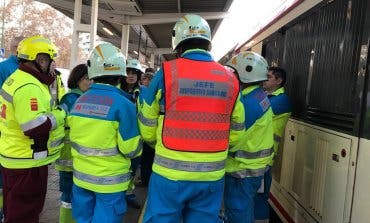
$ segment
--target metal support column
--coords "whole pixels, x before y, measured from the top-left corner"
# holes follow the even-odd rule
[[[150,67],[153,68],[155,67],[155,54],[151,54],[150,57]]]
[[[81,20],[82,1],[83,0],[75,0],[74,11],[74,18],[72,40],[71,50],[70,63],[70,69],[71,69],[76,65],[77,61],[78,48],[79,38],[79,34],[78,25],[80,24]]]
[[[128,52],[129,37],[129,33],[130,27],[129,25],[123,25],[122,27],[122,31],[121,46],[121,50],[124,55],[125,55],[125,56],[127,60]]]
[[[74,11],[74,18],[72,40],[71,52],[70,63],[70,69],[71,69],[80,62],[77,57],[78,57],[79,41],[79,34],[82,33],[96,33],[96,28],[97,20],[92,18],[92,23],[91,25],[87,24],[82,24],[81,22],[82,4],[82,0],[75,0]],[[89,35],[94,37],[93,41],[95,42],[96,36],[97,35]],[[91,48],[91,41],[90,42],[90,50],[94,45],[93,43]],[[95,32],[93,29],[95,23]],[[92,10],[97,10],[97,8],[96,9],[92,8]],[[97,0],[96,2],[96,7],[97,5]],[[97,15],[97,11],[96,12],[96,17]],[[91,36],[90,39],[91,40]]]
[[[90,52],[94,49],[97,37],[97,28],[98,10],[98,0],[92,0],[91,17],[90,35]]]

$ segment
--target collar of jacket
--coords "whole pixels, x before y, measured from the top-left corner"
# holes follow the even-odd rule
[[[92,89],[104,90],[111,91],[115,92],[126,97],[124,94],[125,92],[117,87],[107,84],[97,83],[95,83],[90,86],[89,90]]]
[[[202,61],[206,61],[211,62],[209,61],[214,61],[210,53],[204,50],[200,49],[192,49],[184,52],[181,56],[183,58],[194,60]]]
[[[285,93],[285,91],[284,87],[281,87],[279,88],[270,94],[276,96],[280,94]]]
[[[74,89],[70,89],[68,93],[73,93],[81,95],[85,92],[83,92],[78,88],[72,88]]]
[[[36,78],[42,83],[47,85],[48,86],[52,84],[55,80],[55,77],[43,74],[34,69],[30,67],[25,64],[20,64],[19,67],[19,69],[25,72],[30,74]]]
[[[241,91],[242,96],[244,96],[248,94],[254,90],[260,87],[259,85],[251,85],[253,86],[249,86]]]
[[[18,59],[17,56],[13,55],[10,55],[8,58],[8,60],[11,60],[17,63],[18,63]]]

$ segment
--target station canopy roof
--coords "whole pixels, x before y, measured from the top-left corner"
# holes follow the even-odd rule
[[[214,35],[223,18],[227,16],[227,12],[233,0],[139,0],[98,0],[99,7],[98,12],[98,34],[103,40],[108,41],[120,48],[121,42],[121,35],[122,25],[130,25],[129,48],[129,56],[133,55],[134,51],[138,52],[140,44],[140,53],[148,56],[153,52],[163,55],[167,59],[171,59],[175,56],[171,54],[171,31],[176,21],[182,16],[188,13],[193,13],[198,14],[207,20]],[[74,0],[37,0],[51,6],[69,17],[73,19],[74,15]],[[82,0],[81,23],[86,24],[90,24],[91,16],[91,8],[92,0]],[[110,30],[111,34],[107,34]]]

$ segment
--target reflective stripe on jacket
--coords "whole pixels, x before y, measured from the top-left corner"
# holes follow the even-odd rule
[[[218,152],[227,150],[228,146],[230,125],[230,119],[233,107],[238,96],[239,86],[238,82],[233,73],[229,72],[222,66],[215,62],[203,62],[181,58],[173,61],[163,63],[164,74],[165,78],[165,111],[163,133],[163,143],[167,148],[180,151],[197,152]]]
[[[77,99],[68,117],[68,124],[70,127],[70,139],[72,148],[73,166],[73,181],[78,186],[95,192],[104,193],[112,193],[126,190],[130,181],[130,159],[140,155],[141,151],[141,146],[139,133],[137,123],[135,105],[124,97],[123,91],[110,85],[100,84],[93,84],[87,92]]]
[[[242,138],[238,144],[231,150],[228,156],[226,164],[226,173],[238,178],[242,178],[254,176],[263,176],[266,170],[268,164],[270,164],[274,154],[273,145],[272,111],[267,96],[260,86],[255,85],[246,88],[242,92],[242,96],[241,100],[245,108],[245,126],[246,128]]]
[[[57,110],[53,110],[52,100],[50,91],[48,87],[33,76],[25,72],[18,69],[7,79],[0,91],[1,122],[0,129],[1,133],[0,142],[0,154],[1,164],[7,168],[29,168],[41,166],[51,163],[59,157],[59,150],[63,145],[64,131],[60,132],[60,129],[64,129],[64,112]],[[33,152],[32,147],[35,141],[24,134],[24,133],[45,123],[49,119],[52,125],[46,149],[47,153],[46,157],[33,157]]]
[[[73,170],[72,166],[73,166],[72,160],[71,149],[71,145],[69,135],[69,127],[67,122],[66,124],[64,142],[64,146],[61,150],[60,154],[60,158],[56,160],[55,167],[57,170],[62,171],[72,172]],[[74,103],[83,93],[81,90],[77,89],[71,89],[68,93],[63,96],[61,100],[60,99],[61,106],[65,106],[65,108],[69,111],[71,110]]]
[[[65,94],[66,92],[60,75],[57,75],[55,79],[55,84],[52,84],[49,88],[52,97],[50,103],[51,103],[51,107],[54,108],[59,105],[62,98]],[[64,138],[65,136],[64,127],[60,126],[52,132],[51,132],[49,137],[53,140],[48,144],[49,149],[50,148],[61,150],[64,146]],[[56,90],[56,95],[53,94],[54,90],[55,88]]]

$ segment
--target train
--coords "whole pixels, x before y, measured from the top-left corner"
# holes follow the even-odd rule
[[[332,223],[348,222],[361,223],[370,222],[370,140],[370,102],[369,73],[370,13],[370,0],[297,0],[285,11],[237,48],[229,51],[219,62],[223,63],[240,51],[249,50],[259,53],[266,58],[270,66],[279,66],[287,70],[287,81],[285,88],[293,106],[292,115],[287,124],[284,136],[272,170],[273,178],[269,202],[283,222]]]

